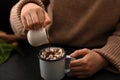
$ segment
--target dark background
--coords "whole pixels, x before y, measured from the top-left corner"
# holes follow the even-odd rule
[[[0,0],[0,30],[2,30],[8,33],[13,33],[11,28],[10,25],[9,19],[10,11],[12,7],[15,3],[19,1],[20,0]]]

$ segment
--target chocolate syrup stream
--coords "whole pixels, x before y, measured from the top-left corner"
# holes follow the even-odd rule
[[[50,39],[48,31],[48,29],[45,29],[46,31],[48,42],[48,46],[50,52],[51,42],[50,44]]]

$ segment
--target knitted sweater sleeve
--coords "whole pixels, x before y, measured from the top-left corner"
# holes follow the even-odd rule
[[[95,51],[102,55],[102,56],[106,58],[106,60],[108,60],[110,62],[111,66],[108,66],[107,69],[114,72],[120,73],[120,24],[118,24],[118,25],[115,32],[109,37],[107,42],[104,47],[103,47],[99,49],[92,49]]]
[[[13,6],[10,13],[10,23],[13,30],[16,35],[20,36],[24,36],[26,33],[25,28],[24,30],[23,25],[20,17],[21,11],[21,10],[25,4],[30,3],[34,3],[42,7],[43,9],[44,7],[44,6],[41,0],[21,0]]]

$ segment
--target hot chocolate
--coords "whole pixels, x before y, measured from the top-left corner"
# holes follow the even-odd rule
[[[59,48],[49,47],[47,48],[46,48],[42,50],[41,51],[40,57],[43,59],[48,60],[57,60],[63,57],[64,57],[64,52],[62,48]]]

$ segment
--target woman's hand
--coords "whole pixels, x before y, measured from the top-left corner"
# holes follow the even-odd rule
[[[24,26],[26,30],[30,30],[33,29],[31,30],[36,30],[43,26],[45,26],[51,23],[51,21],[48,15],[44,9],[37,5],[33,3],[29,3],[25,5],[22,9],[21,14],[21,18],[23,25]]]
[[[71,54],[71,57],[77,57],[82,56],[82,58],[77,59],[70,62],[70,68],[73,75],[74,76],[78,77],[79,78],[84,78],[92,76],[94,74],[101,69],[107,66],[108,64],[108,62],[99,54],[94,51],[87,49],[80,49],[82,50],[77,50]]]

